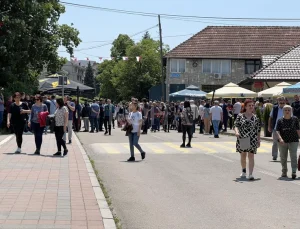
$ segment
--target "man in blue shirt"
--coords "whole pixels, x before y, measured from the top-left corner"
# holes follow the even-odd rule
[[[104,107],[104,122],[105,130],[105,134],[106,136],[109,132],[109,135],[111,135],[111,127],[113,119],[113,115],[115,111],[115,107],[112,103],[111,105],[111,100],[109,99],[107,99],[107,103]]]
[[[93,100],[93,103],[91,105],[91,113],[90,117],[91,129],[90,133],[94,133],[95,128],[97,133],[98,133],[99,129],[98,119],[99,117],[100,108],[98,104],[97,104],[95,100]]]
[[[272,155],[274,161],[278,160],[277,159],[278,153],[278,136],[276,132],[277,123],[279,119],[283,117],[283,108],[285,105],[286,104],[285,99],[284,97],[280,97],[276,100],[278,101],[278,105],[273,106],[272,110],[270,114],[268,125],[268,131],[272,133],[273,138]]]
[[[68,123],[67,130],[68,128],[68,134],[69,144],[73,143],[72,142],[72,134],[73,118],[73,113],[75,110],[75,106],[74,102],[72,102],[71,103],[70,98],[69,96],[65,96],[64,99],[65,105],[67,108],[69,113],[67,114],[69,114]],[[65,133],[63,138],[64,140],[65,142],[66,140],[66,133]]]

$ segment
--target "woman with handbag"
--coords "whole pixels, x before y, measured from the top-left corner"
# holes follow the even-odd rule
[[[138,108],[138,104],[135,102],[134,102],[130,104],[130,109],[131,111],[128,116],[127,120],[127,124],[125,128],[127,128],[127,130],[126,131],[129,138],[130,151],[131,155],[131,156],[127,161],[131,162],[135,161],[134,151],[134,147],[135,147],[140,151],[142,160],[145,159],[146,154],[138,143],[141,132],[142,122],[142,114],[137,110]]]
[[[66,156],[68,152],[68,149],[67,149],[65,140],[63,139],[64,133],[66,133],[68,122],[68,109],[64,106],[64,102],[62,98],[58,98],[60,99],[57,99],[57,108],[54,114],[55,116],[55,128],[54,128],[57,146],[58,151],[52,156],[62,156],[61,149],[62,146],[64,150],[63,152],[63,156]]]
[[[246,178],[246,161],[247,155],[249,160],[249,180],[254,180],[253,174],[254,164],[254,154],[256,154],[257,150],[260,146],[260,121],[258,117],[253,113],[254,107],[254,101],[247,99],[244,103],[244,112],[238,115],[235,124],[235,134],[237,138],[236,148],[237,152],[239,152],[241,156],[241,160],[242,172],[240,176],[242,178]]]
[[[292,116],[292,107],[288,105],[284,105],[283,110],[284,116],[278,120],[276,130],[278,137],[279,144],[278,145],[280,153],[282,169],[282,173],[281,177],[287,177],[287,162],[288,152],[290,153],[292,172],[292,179],[296,179],[297,163],[297,151],[299,142],[300,132],[298,117]]]

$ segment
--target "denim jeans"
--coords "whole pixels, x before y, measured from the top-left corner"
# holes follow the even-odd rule
[[[4,111],[0,111],[0,129],[2,127],[3,117]]]
[[[219,134],[219,126],[220,120],[212,120],[213,127],[214,131],[214,134],[215,136]]]
[[[90,117],[91,129],[92,132],[94,132],[95,128],[98,133],[99,129],[98,118],[96,117]]]
[[[141,152],[139,153],[143,153],[144,152],[138,142],[139,140],[139,135],[138,137],[137,133],[131,133],[127,136],[129,137],[129,141],[130,149],[131,157],[134,157],[134,146]]]
[[[297,164],[297,156],[298,142],[289,142],[291,143],[286,143],[283,145],[279,143],[278,145],[279,147],[281,162],[282,167],[282,171],[283,173],[287,173],[288,169],[287,166],[287,162],[288,152],[290,153],[292,172],[292,173],[296,173],[298,167]]]
[[[40,127],[40,124],[39,123],[31,122],[32,131],[34,132],[35,139],[36,149],[40,150],[41,148],[42,142],[42,138],[44,130],[44,127]]]

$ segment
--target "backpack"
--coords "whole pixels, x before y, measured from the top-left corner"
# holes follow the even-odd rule
[[[184,111],[186,112],[182,113],[182,124],[185,125],[192,125],[193,123],[193,113],[191,109],[185,109]]]

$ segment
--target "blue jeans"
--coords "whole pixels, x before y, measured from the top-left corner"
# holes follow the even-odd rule
[[[219,134],[219,126],[220,120],[212,120],[213,127],[214,131],[214,134],[215,136]]]
[[[129,137],[129,141],[130,149],[131,157],[134,157],[134,146],[141,152],[139,153],[143,153],[144,152],[138,142],[139,140],[139,135],[138,137],[137,133],[131,133],[127,136]]]
[[[44,130],[44,127],[40,127],[40,124],[38,123],[31,122],[31,126],[32,130],[34,133],[35,139],[36,149],[40,150],[41,148],[42,142],[42,138]]]
[[[3,117],[4,111],[0,111],[0,129],[2,127]]]
[[[92,132],[94,132],[95,128],[98,133],[99,129],[98,118],[96,116],[94,117],[90,117],[91,129]]]

